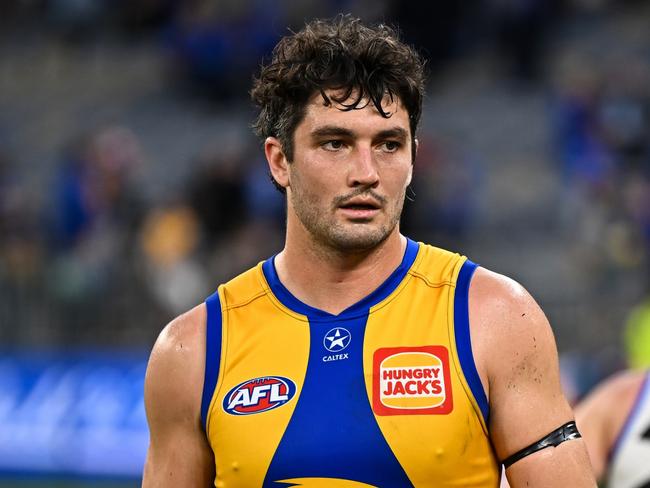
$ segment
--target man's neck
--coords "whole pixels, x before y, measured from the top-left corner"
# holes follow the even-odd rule
[[[376,247],[368,251],[355,253],[326,250],[312,242],[301,242],[295,239],[288,239],[284,249],[274,260],[279,279],[288,290],[301,301],[315,308],[334,314],[340,313],[369,294],[382,284],[399,265],[403,258],[407,241],[396,229],[387,239]]]

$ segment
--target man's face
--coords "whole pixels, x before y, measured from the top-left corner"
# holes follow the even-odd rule
[[[295,215],[300,225],[316,241],[336,250],[351,251],[369,250],[382,242],[393,232],[397,232],[406,189],[411,180],[412,168],[411,136],[407,111],[397,98],[392,102],[386,97],[383,109],[393,115],[388,118],[383,118],[371,102],[364,107],[347,111],[334,102],[326,107],[320,95],[315,95],[307,105],[304,119],[296,128],[294,135],[294,161],[288,165],[288,186],[287,191],[290,220]]]

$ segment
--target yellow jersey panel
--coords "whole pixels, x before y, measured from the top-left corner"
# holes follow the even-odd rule
[[[443,250],[422,245],[418,257],[404,280],[404,290],[372,309],[366,328],[364,359],[364,370],[373,374],[366,376],[366,390],[381,430],[414,486],[464,486],[496,486],[500,477],[492,448],[483,426],[483,419],[469,388],[456,353],[453,324],[454,296],[456,280],[465,259]]]
[[[307,319],[302,320],[280,313],[268,294],[260,292],[259,270],[253,270],[218,290],[221,305],[223,340],[221,354],[220,376],[207,419],[207,434],[216,459],[216,486],[262,486],[267,469],[295,407],[305,374],[309,349],[309,332]],[[282,340],[283,337],[292,337],[291,341]],[[280,403],[282,408],[272,407]]]
[[[467,308],[467,290],[476,265],[455,254],[409,240],[402,263],[374,292],[336,316],[306,305],[293,296],[280,282],[271,258],[219,288],[206,302],[208,309],[206,371],[201,416],[215,457],[216,487],[356,486],[389,487],[499,486],[499,468],[486,433],[487,401],[472,357]]]

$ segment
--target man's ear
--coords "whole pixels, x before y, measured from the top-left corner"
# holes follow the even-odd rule
[[[414,141],[414,150],[413,152],[414,154],[411,166],[410,167],[408,176],[406,186],[410,185],[411,181],[412,181],[413,169],[414,164],[417,156],[417,152],[419,147],[419,142],[417,138],[415,138]]]
[[[289,187],[289,177],[288,162],[281,145],[280,141],[274,137],[267,137],[264,144],[264,149],[270,172],[277,184],[284,188]]]

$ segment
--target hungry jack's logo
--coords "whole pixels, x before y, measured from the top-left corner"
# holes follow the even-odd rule
[[[382,348],[375,351],[373,359],[373,410],[377,415],[448,414],[453,410],[453,404],[448,351],[444,346],[424,346],[420,347],[408,347]]]

